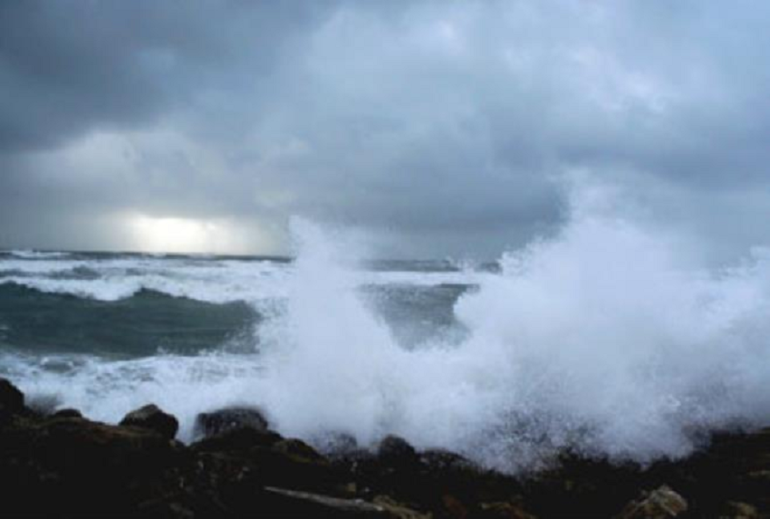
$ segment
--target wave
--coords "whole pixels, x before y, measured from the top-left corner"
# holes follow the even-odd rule
[[[289,310],[274,330],[274,349],[267,349],[265,379],[259,395],[283,431],[309,438],[319,430],[344,430],[367,443],[386,433],[399,433],[420,446],[438,446],[460,451],[486,464],[509,470],[536,465],[559,449],[567,447],[616,459],[649,460],[687,455],[705,431],[738,425],[747,426],[770,422],[770,364],[770,262],[758,256],[733,269],[714,272],[697,266],[678,242],[617,218],[580,214],[556,236],[501,258],[501,275],[485,277],[478,290],[462,296],[454,307],[457,319],[470,331],[462,342],[412,350],[400,349],[388,328],[351,287],[350,272],[339,267],[339,255],[317,229],[300,229],[302,248],[290,289]]]
[[[258,355],[210,353],[193,356],[163,355],[138,359],[107,361],[102,357],[68,354],[39,357],[3,352],[0,356],[0,374],[18,382],[32,403],[44,401],[49,408],[75,407],[91,418],[110,423],[117,423],[128,412],[151,401],[174,413],[180,420],[180,436],[186,440],[191,439],[194,419],[199,412],[223,407],[234,402],[253,403],[254,381],[259,378],[262,369]]]
[[[133,258],[129,259],[48,261],[0,261],[0,284],[13,284],[46,293],[55,293],[106,301],[116,301],[132,297],[142,290],[150,290],[177,297],[184,297],[206,302],[225,303],[238,301],[253,302],[287,297],[288,280],[293,274],[293,266],[281,263],[228,260],[214,262],[204,261]],[[482,272],[437,272],[369,271],[359,270],[351,281],[355,286],[405,286],[428,287],[447,285],[477,285],[491,273]]]
[[[69,256],[71,254],[67,252],[44,251],[28,250],[11,250],[4,253],[14,257],[25,259],[42,259],[61,258]]]
[[[177,279],[144,273],[120,289],[116,279],[47,285],[42,290],[81,290],[86,285],[95,297],[115,297],[154,283],[163,291],[194,292],[193,297],[246,298],[272,291],[258,284],[275,274],[275,293],[285,300],[285,310],[268,317],[258,330],[260,349],[255,355],[205,355],[182,359],[168,355],[122,363],[88,359],[76,368],[60,373],[30,361],[16,363],[14,378],[26,392],[60,394],[64,404],[81,407],[93,417],[114,422],[130,409],[152,400],[180,417],[186,432],[196,412],[233,403],[261,405],[280,432],[309,439],[328,430],[348,432],[366,445],[389,433],[401,434],[420,447],[442,447],[459,451],[484,464],[508,471],[534,467],[566,447],[586,453],[644,462],[688,454],[708,431],[728,427],[750,427],[770,422],[770,340],[770,259],[759,254],[730,269],[710,270],[679,240],[617,217],[578,211],[557,235],[501,257],[499,273],[455,272],[365,272],[347,267],[352,250],[339,251],[320,229],[304,222],[296,225],[298,256],[293,265],[264,268],[272,274],[253,277],[248,266],[230,265],[196,285],[190,272]],[[454,306],[454,316],[467,331],[459,340],[445,341],[440,336],[418,348],[405,348],[360,288],[363,282],[434,283],[450,280],[476,283],[478,289],[462,293]]]

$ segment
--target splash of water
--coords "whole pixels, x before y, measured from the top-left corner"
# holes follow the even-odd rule
[[[770,263],[758,256],[739,268],[718,272],[697,268],[686,251],[678,250],[675,240],[665,239],[629,222],[578,211],[573,219],[557,236],[501,258],[502,274],[483,279],[479,290],[460,298],[454,311],[471,333],[460,345],[441,345],[408,351],[397,346],[387,329],[357,292],[349,271],[340,265],[336,250],[320,230],[306,223],[299,227],[300,249],[286,313],[275,341],[281,345],[267,354],[267,374],[259,388],[274,420],[287,433],[309,438],[323,430],[347,431],[367,443],[386,433],[402,434],[421,447],[440,446],[463,452],[487,464],[508,470],[535,465],[555,450],[568,446],[590,453],[646,461],[662,456],[681,456],[692,450],[699,432],[739,424],[748,426],[770,421],[770,340]]]
[[[312,439],[328,431],[350,432],[366,445],[389,433],[401,434],[419,447],[443,447],[461,452],[485,464],[506,470],[535,467],[559,448],[570,447],[589,453],[646,461],[662,456],[682,456],[692,449],[701,432],[723,427],[760,425],[770,423],[770,257],[759,253],[735,268],[718,271],[703,269],[690,249],[679,241],[582,204],[560,233],[500,259],[501,273],[475,277],[480,288],[459,298],[454,314],[467,330],[466,338],[410,348],[399,345],[361,291],[361,272],[348,260],[356,248],[304,221],[294,224],[298,256],[288,273],[280,278],[281,298],[259,330],[259,352],[249,355],[215,353],[190,358],[167,356],[117,362],[89,358],[76,365],[56,367],[71,360],[3,358],[0,366],[30,394],[59,394],[62,405],[78,407],[93,418],[116,422],[126,411],[152,401],[180,417],[183,438],[189,439],[196,413],[231,404],[263,405],[272,423],[283,433]]]

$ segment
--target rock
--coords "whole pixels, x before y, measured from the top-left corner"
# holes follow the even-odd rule
[[[264,484],[271,486],[297,488],[320,493],[345,493],[344,488],[350,480],[341,473],[326,459],[308,445],[300,440],[294,439],[284,439],[268,447],[255,447],[242,454],[242,459],[251,464],[259,470]]]
[[[129,413],[121,420],[120,426],[137,427],[154,431],[158,433],[165,438],[169,439],[173,439],[176,435],[179,425],[177,420],[174,416],[164,412],[152,403]]]
[[[337,518],[372,518],[395,519],[428,519],[429,515],[421,514],[396,503],[388,498],[380,498],[377,503],[369,502],[359,499],[347,499],[274,487],[266,487],[264,492],[272,497],[269,508],[268,513],[275,511],[287,516]]]
[[[83,418],[82,414],[79,410],[70,408],[65,408],[57,411],[53,413],[52,417],[57,418]]]
[[[15,386],[11,382],[4,378],[0,378],[0,413],[15,414],[24,410],[24,394]]]
[[[197,415],[194,426],[194,436],[198,438],[205,438],[220,434],[233,429],[246,427],[261,431],[267,431],[268,427],[268,422],[261,411],[255,408],[245,407],[231,407],[207,413],[201,413]]]
[[[260,430],[248,427],[238,427],[240,428],[229,429],[212,436],[203,438],[190,446],[195,450],[201,452],[233,452],[246,451],[256,447],[269,447],[283,440],[283,437],[276,433],[268,430]]]
[[[724,513],[720,514],[720,519],[759,519],[761,516],[756,507],[747,503],[739,502],[728,502],[725,507]]]
[[[475,464],[461,455],[444,449],[427,449],[420,456],[422,463],[432,471],[442,471],[460,469],[478,470]]]
[[[295,459],[312,462],[325,461],[327,460],[309,445],[302,441],[297,439],[285,439],[274,444],[273,450],[277,452],[283,453]]]
[[[617,517],[617,519],[665,519],[679,516],[688,510],[688,505],[685,499],[680,495],[667,486],[664,485],[650,492],[645,492],[639,499],[628,504]]]
[[[162,496],[179,488],[179,469],[186,460],[182,449],[154,432],[145,429],[111,426],[77,418],[42,418],[28,417],[14,423],[3,431],[0,441],[0,486],[3,494],[2,515],[59,517],[71,515],[100,517],[135,516],[138,504]]]
[[[331,432],[316,436],[312,439],[312,443],[322,452],[333,457],[340,456],[344,456],[359,449],[358,443],[355,437],[351,434],[340,432]]]
[[[379,444],[377,450],[377,457],[380,463],[388,466],[401,468],[413,466],[419,464],[420,459],[415,449],[407,441],[400,437],[392,435],[388,435]]]
[[[493,502],[491,503],[482,503],[480,507],[480,512],[475,515],[480,519],[534,519],[536,517],[522,509],[519,505],[508,502]]]

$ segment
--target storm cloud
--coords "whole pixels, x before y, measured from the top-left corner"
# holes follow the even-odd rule
[[[218,252],[286,253],[286,226],[292,214],[357,228],[378,237],[381,254],[393,256],[491,256],[558,227],[565,215],[567,191],[577,183],[613,186],[623,210],[658,225],[685,230],[717,258],[738,254],[770,238],[762,225],[770,219],[770,31],[770,6],[755,2],[445,2],[264,1],[131,1],[4,1],[0,7],[0,248],[142,249],[129,223],[139,218],[176,219],[210,223],[230,237],[210,245]]]

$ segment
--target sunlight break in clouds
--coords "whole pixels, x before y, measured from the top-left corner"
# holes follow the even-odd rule
[[[131,237],[132,246],[137,250],[145,252],[158,253],[243,253],[248,249],[241,232],[228,222],[211,220],[175,217],[154,217],[140,214],[129,217],[127,224]],[[265,247],[269,246],[267,240],[263,240]],[[250,235],[249,239],[254,240]]]

